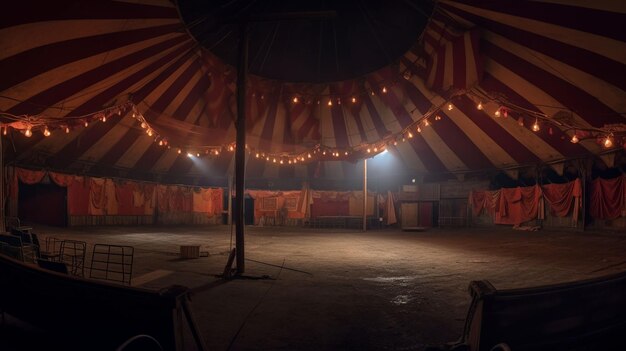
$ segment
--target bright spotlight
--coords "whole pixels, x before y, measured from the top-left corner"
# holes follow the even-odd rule
[[[190,153],[187,153],[187,157],[191,158],[194,156]]]

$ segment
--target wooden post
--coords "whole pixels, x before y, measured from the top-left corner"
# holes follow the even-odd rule
[[[232,175],[229,174],[228,179],[228,191],[227,195],[228,205],[227,209],[228,213],[227,220],[227,224],[230,225],[232,224],[232,212],[233,208],[232,199],[233,179]]]
[[[237,274],[240,275],[244,273],[245,269],[244,244],[244,198],[245,176],[246,128],[245,124],[246,120],[245,110],[246,100],[246,84],[248,60],[248,44],[247,21],[243,20],[239,26],[239,37],[237,79],[237,109],[236,132],[235,174],[235,188],[236,196],[235,200],[236,222],[236,254]]]
[[[6,231],[5,210],[5,196],[4,192],[5,184],[4,185],[5,177],[5,173],[3,159],[3,141],[2,134],[0,131],[0,215],[1,231]],[[7,128],[9,127],[4,127]]]
[[[363,161],[363,193],[363,231],[367,231],[367,161],[366,157]]]

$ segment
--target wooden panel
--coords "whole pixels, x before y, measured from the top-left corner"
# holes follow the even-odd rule
[[[418,203],[401,203],[401,222],[403,228],[410,227],[418,227]]]

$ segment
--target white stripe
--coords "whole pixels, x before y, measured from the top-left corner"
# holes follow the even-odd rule
[[[449,5],[479,16],[532,33],[540,35],[572,46],[581,48],[599,54],[616,61],[626,64],[626,43],[606,37],[565,27],[560,26],[545,22],[530,19],[478,8],[446,0],[441,0]]]

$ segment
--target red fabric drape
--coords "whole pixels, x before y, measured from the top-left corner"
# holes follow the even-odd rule
[[[540,187],[537,185],[530,187],[522,187],[506,189],[501,189],[501,194],[499,204],[499,209],[495,214],[494,224],[510,224],[517,225],[530,220],[538,218],[543,218],[543,201]]]
[[[90,190],[89,194],[89,215],[106,215],[105,207],[106,209],[106,196],[105,179],[101,178],[90,178],[89,181]]]
[[[36,171],[18,168],[16,168],[16,174],[20,181],[26,184],[35,184],[39,183],[43,179],[47,172],[43,171]]]
[[[135,192],[138,187],[138,183],[131,181],[127,181],[123,182],[115,182],[115,188],[117,203],[117,215],[131,215],[136,216],[145,214],[144,206],[145,202],[141,201],[140,206],[135,206],[134,195]],[[143,193],[140,194],[142,200],[143,200]]]
[[[500,190],[495,191],[474,191],[470,192],[469,198],[469,202],[471,205],[474,216],[479,216],[483,210],[491,216],[494,216],[500,197]]]
[[[74,181],[77,176],[70,175],[53,172],[49,172],[48,174],[51,180],[59,186],[64,187],[69,187]]]
[[[625,215],[626,195],[626,181],[624,176],[612,179],[604,179],[598,178],[592,182],[591,187],[590,209],[589,210],[592,217],[596,219],[614,219]]]
[[[566,217],[573,209],[573,218],[578,219],[578,210],[580,206],[580,198],[582,195],[582,189],[580,180],[576,179],[575,181],[564,184],[553,184],[543,185],[542,188],[543,194],[549,205],[551,213],[555,216],[562,217]]]
[[[219,188],[214,189],[212,188],[207,189],[201,188],[194,188],[193,191],[193,212],[199,213],[203,213],[210,217],[217,215],[221,215],[223,208],[223,189]]]
[[[91,183],[88,177],[76,177],[72,183],[68,187],[68,209],[69,215],[80,216],[89,215],[90,185]]]

